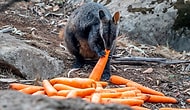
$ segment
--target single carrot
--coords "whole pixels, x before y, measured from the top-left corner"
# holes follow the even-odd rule
[[[110,52],[111,51],[106,49],[105,52],[105,56],[100,58],[99,59],[92,71],[89,77],[91,79],[96,80],[94,81],[99,81],[100,80],[105,67],[108,60],[109,54]]]
[[[58,97],[59,96],[63,96],[66,97],[71,90],[61,90],[57,92]]]
[[[90,95],[95,92],[95,88],[85,88],[87,89],[74,90],[77,91],[77,96],[82,97],[84,97]]]
[[[59,99],[66,99],[66,97],[62,96],[49,96],[50,98]]]
[[[52,96],[57,95],[57,90],[52,86],[48,80],[43,80],[42,83],[43,86],[46,94],[49,96]]]
[[[96,83],[96,92],[99,92],[103,90],[102,84],[98,83]]]
[[[159,108],[159,110],[190,110],[190,109],[186,108],[188,109],[184,108],[178,108],[166,107],[161,107],[163,108]]]
[[[135,98],[143,100],[146,102],[150,97],[150,95],[148,94],[137,93],[137,97],[133,97]]]
[[[44,87],[38,86],[30,86],[25,88],[24,88],[20,90],[19,91],[23,93],[30,94],[32,94],[38,91],[44,90]]]
[[[115,93],[100,93],[101,97],[104,98],[117,98],[121,97],[122,93],[117,92]]]
[[[96,83],[96,90],[98,88],[103,89],[103,88],[102,84],[98,83]]]
[[[110,80],[111,83],[119,85],[124,85],[129,82],[134,82],[131,80],[129,80],[120,76],[116,75],[111,75]]]
[[[67,97],[69,98],[73,97],[71,98],[76,97],[81,97],[82,98],[86,96],[90,95],[95,92],[95,88],[86,88],[84,89],[80,89],[72,90],[68,93]]]
[[[114,90],[118,92],[123,92],[133,90],[137,90],[137,88],[135,87],[125,87],[121,88],[111,88],[109,89]]]
[[[88,102],[91,102],[91,99],[86,97],[82,98],[82,99]]]
[[[33,95],[45,95],[45,91],[43,90],[39,91],[37,91],[32,94]]]
[[[150,98],[146,100],[146,102],[157,103],[177,103],[178,102],[175,98],[166,96],[152,95],[149,94]]]
[[[108,89],[102,89],[98,87],[97,89],[96,87],[96,92],[101,93],[116,93],[117,91],[116,90]],[[98,90],[98,88],[99,88],[99,89]]]
[[[142,96],[131,97],[129,98],[136,99],[143,100],[144,102],[150,98],[150,96],[146,95],[148,96],[144,95]]]
[[[10,89],[16,90],[20,90],[30,86],[34,86],[33,85],[29,85],[18,83],[10,83],[9,86]]]
[[[134,110],[152,110],[141,106],[132,106],[130,107]]]
[[[127,105],[132,106],[140,106],[145,102],[142,100],[131,98],[124,99],[116,98],[102,98],[101,101],[102,99],[101,103],[103,104],[114,103]]]
[[[130,90],[133,91],[137,94],[140,94],[142,92],[138,89],[134,90]]]
[[[190,98],[185,100],[187,101],[186,102],[190,103]]]
[[[70,90],[79,89],[74,87],[73,87],[63,84],[54,84],[53,86],[57,91],[64,90]]]
[[[57,84],[63,84],[71,86],[77,88],[83,88],[81,89],[85,88],[89,88],[94,87],[95,89],[96,85],[96,82],[94,80],[87,78],[73,78],[59,77],[60,78],[55,78],[50,80],[50,82],[52,85]]]
[[[129,87],[135,87],[140,90],[141,90],[141,92],[149,94],[157,95],[164,96],[164,94],[162,93],[152,89],[144,86],[138,83],[134,82],[128,82],[126,85]]]
[[[100,84],[103,86],[101,87],[106,87],[108,84],[108,82],[102,81],[98,81],[95,83]]]
[[[121,98],[123,98],[134,97],[138,95],[134,92],[136,91],[125,91],[127,92],[122,92]]]
[[[107,88],[107,89],[101,89],[96,91],[96,92],[102,92],[103,93],[103,92],[106,92],[106,93],[125,92],[125,91],[131,91],[131,90],[135,90],[136,92],[140,92],[141,91],[136,88],[136,87],[123,87],[123,88]],[[99,88],[99,87],[96,87]],[[98,85],[97,85],[98,86]]]
[[[101,95],[98,93],[93,93],[91,97],[91,102],[94,103],[101,103]]]
[[[73,90],[72,90],[67,94],[66,98],[77,98],[78,96],[77,95],[77,91]]]

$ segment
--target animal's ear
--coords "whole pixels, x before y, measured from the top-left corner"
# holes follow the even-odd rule
[[[114,23],[117,24],[120,18],[120,12],[118,11],[114,13],[113,18],[112,18]]]
[[[106,16],[103,10],[100,10],[99,13],[100,20],[106,20]]]

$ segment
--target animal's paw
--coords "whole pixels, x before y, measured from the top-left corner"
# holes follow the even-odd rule
[[[111,73],[103,73],[101,79],[103,81],[108,81],[109,80],[111,75],[109,74]]]

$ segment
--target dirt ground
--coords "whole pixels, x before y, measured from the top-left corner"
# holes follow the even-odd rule
[[[190,108],[190,104],[186,103],[185,99],[190,98],[190,63],[171,64],[143,62],[137,63],[139,64],[133,62],[126,64],[119,63],[114,60],[116,56],[131,56],[154,57],[160,57],[169,59],[182,60],[190,60],[190,54],[185,52],[182,53],[176,52],[166,47],[160,46],[157,47],[143,44],[139,44],[127,39],[127,36],[123,35],[118,37],[117,42],[116,52],[112,61],[112,68],[111,73],[127,78],[142,84],[146,86],[162,92],[167,96],[171,96],[176,98],[180,102],[176,104],[150,103],[146,103],[142,106],[155,110],[161,107],[169,107],[186,108]],[[34,3],[18,2],[4,11],[0,13],[0,29],[7,27],[15,28],[15,31],[9,32],[11,34],[31,45],[35,47],[48,52],[51,56],[65,61],[65,72],[60,74],[60,76],[66,76],[71,67],[73,61],[73,57],[59,44],[63,42],[59,36],[61,29],[63,29],[66,22],[68,16],[60,15],[60,12],[67,12],[63,5],[58,5],[59,9],[52,11],[51,9],[47,9],[40,7],[41,4]],[[85,65],[84,68],[76,72],[72,72],[69,77],[88,77],[89,74],[93,67],[89,65]],[[15,78],[22,79],[14,75],[8,70],[10,69],[0,68],[0,78]],[[0,89],[2,90],[9,89],[8,86],[9,83],[5,82],[0,82]],[[147,69],[152,67],[153,71],[149,73],[142,73]],[[54,1],[52,6],[56,6],[55,5]]]

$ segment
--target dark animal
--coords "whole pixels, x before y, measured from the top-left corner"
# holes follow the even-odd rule
[[[112,49],[112,46],[117,35],[117,26],[120,15],[117,11],[112,18],[111,14],[107,8],[100,4],[92,2],[89,3],[85,4],[80,7],[73,12],[70,17],[65,28],[64,36],[66,45],[69,52],[75,56],[76,60],[74,64],[74,68],[81,68],[84,64],[84,59],[87,58],[94,58],[103,57],[105,54],[105,49]],[[104,80],[108,80],[110,76],[110,57],[108,60],[101,79]]]

